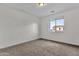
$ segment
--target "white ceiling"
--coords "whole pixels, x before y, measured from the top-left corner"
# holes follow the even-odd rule
[[[54,14],[57,13],[64,12],[62,11],[67,11],[73,8],[77,7],[78,9],[79,5],[78,3],[69,3],[71,4],[67,3],[47,3],[47,5],[43,7],[39,7],[35,4],[37,3],[8,3],[4,4],[0,4],[0,5],[7,6],[7,7],[15,9],[26,12],[32,15],[39,17],[40,17],[46,16],[54,13],[51,13],[51,11],[55,11]]]

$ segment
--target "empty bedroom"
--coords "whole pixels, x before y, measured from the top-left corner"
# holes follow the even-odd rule
[[[79,3],[0,3],[0,56],[79,56]]]

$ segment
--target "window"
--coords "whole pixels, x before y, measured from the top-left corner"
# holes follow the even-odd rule
[[[49,23],[50,30],[53,32],[63,32],[64,30],[64,19],[62,18],[59,19],[51,20]]]

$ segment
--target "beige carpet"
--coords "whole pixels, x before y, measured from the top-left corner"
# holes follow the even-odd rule
[[[11,47],[3,49],[0,50],[0,56],[73,56],[71,55],[75,56],[78,56],[79,54],[79,47],[72,46],[64,44],[62,44],[50,41],[46,40],[35,40],[27,43],[25,43]]]

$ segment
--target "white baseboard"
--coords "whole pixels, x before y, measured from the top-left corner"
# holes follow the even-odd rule
[[[0,50],[1,49],[13,46],[20,44],[27,42],[38,39],[38,37],[31,37],[33,38],[29,38],[29,40],[25,39],[27,40],[21,40],[16,42],[12,42],[9,44],[0,46]]]

